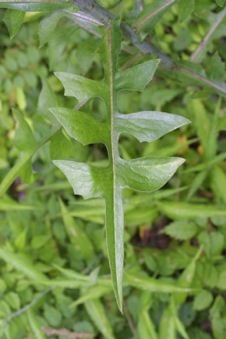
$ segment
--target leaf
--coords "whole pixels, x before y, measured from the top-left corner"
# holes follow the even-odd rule
[[[163,313],[160,323],[159,334],[159,338],[162,339],[167,338],[171,339],[175,339],[179,336],[177,336],[177,332],[185,339],[189,339],[189,337],[183,324],[178,317],[177,313],[177,309],[174,302],[173,296],[172,295],[171,300],[169,306],[167,307]]]
[[[157,339],[158,337],[155,327],[154,323],[151,318],[150,314],[149,309],[150,308],[152,303],[151,296],[149,292],[143,292],[140,299],[140,303],[138,313],[138,329],[137,327],[138,334],[138,338],[148,338]]]
[[[69,1],[67,0],[62,0],[64,1],[48,2],[28,2],[22,2],[21,0],[20,4],[18,1],[12,2],[0,2],[0,8],[5,8],[18,10],[26,12],[33,12],[46,11],[50,11],[62,9],[71,7],[71,4],[67,2]]]
[[[209,139],[209,135],[211,130],[211,125],[205,108],[201,100],[197,99],[196,100],[192,100],[192,107],[194,116],[194,120],[197,131],[197,133],[201,143],[204,150],[204,154],[207,152],[208,148]]]
[[[217,197],[219,197],[226,205],[226,194],[225,196],[226,188],[226,176],[225,172],[221,167],[217,166],[216,166],[212,169],[211,176],[211,185]]]
[[[75,162],[71,161],[56,160],[52,162],[65,174],[65,175],[72,186],[75,194],[82,195],[86,199],[94,198],[98,197],[102,197],[104,193],[105,185],[107,178],[104,179],[103,173],[102,169],[91,166],[84,163]]]
[[[5,211],[19,211],[32,210],[36,209],[36,207],[27,205],[20,204],[11,199],[7,197],[0,199],[0,210]]]
[[[93,247],[91,242],[85,233],[68,213],[68,211],[66,207],[60,199],[59,202],[62,216],[66,230],[71,242],[75,247],[75,249],[79,251],[84,259],[85,259],[89,262],[94,256],[94,254]]]
[[[47,320],[50,326],[56,327],[60,326],[62,319],[62,315],[60,311],[56,308],[46,303],[44,305],[44,316],[46,320]]]
[[[53,90],[46,79],[43,76],[42,79],[42,89],[39,95],[38,102],[38,110],[40,114],[46,115],[46,112],[48,112],[48,108],[51,107],[57,107],[57,101],[56,96]],[[48,116],[49,118],[49,115]]]
[[[39,144],[38,145],[37,143],[35,148],[31,148],[32,144],[34,145],[34,141],[31,135],[31,131],[29,125],[22,119],[20,113],[18,116],[21,122],[21,126],[22,128],[20,132],[18,132],[17,137],[19,141],[19,145],[23,148],[24,146],[26,150],[30,149],[24,153],[22,153],[22,157],[17,161],[15,165],[11,168],[2,181],[0,185],[0,196],[4,194],[13,182],[18,176],[23,168],[25,166],[29,165],[32,157],[35,152],[40,148],[47,143],[52,136],[57,133],[58,129],[54,131],[51,131],[49,135],[41,140]],[[26,137],[31,140],[31,145],[26,145],[25,137]],[[23,135],[23,126],[25,129],[25,135]]]
[[[211,56],[210,61],[207,66],[207,73],[212,80],[219,80],[223,81],[224,80],[224,76],[225,64],[219,54],[217,50],[212,57]]]
[[[65,95],[75,97],[79,102],[80,103],[84,103],[92,98],[97,97],[101,98],[105,97],[107,93],[105,84],[97,81],[88,79],[78,75],[74,75],[69,73],[57,72],[55,74],[57,77],[62,83],[65,89]]]
[[[213,298],[212,294],[208,291],[207,290],[203,290],[198,294],[196,295],[194,301],[193,305],[194,309],[200,311],[205,309],[209,307],[212,302]]]
[[[144,310],[139,315],[138,326],[138,330],[139,338],[147,338],[156,339],[158,338],[156,330],[153,322],[148,311]]]
[[[85,306],[86,310],[91,318],[98,329],[102,334],[104,338],[109,339],[114,339],[113,331],[110,323],[106,315],[105,309],[104,308],[100,300],[98,299],[93,299],[95,300],[90,300],[85,302]]]
[[[203,247],[206,253],[209,258],[213,258],[215,256],[220,255],[224,247],[224,243],[225,243],[223,234],[215,231],[210,233],[204,232],[200,233],[198,237],[198,240],[199,242]]]
[[[40,43],[39,47],[43,47],[48,41],[52,36],[60,19],[62,18],[63,14],[62,12],[58,11],[56,12],[54,12],[49,15],[42,20],[39,25],[39,39]]]
[[[196,267],[197,262],[200,257],[202,253],[202,247],[200,247],[200,248],[189,264],[184,270],[180,276],[178,280],[178,285],[182,288],[191,288],[194,277],[195,277]],[[174,300],[175,300],[175,304],[178,306],[183,304],[187,297],[187,293],[176,294]]]
[[[223,7],[225,4],[225,0],[215,0],[217,4],[221,7]]]
[[[22,25],[25,14],[26,13],[16,10],[12,10],[8,9],[5,14],[3,20],[5,23],[7,27],[10,34],[10,39],[12,39],[16,36],[20,29]]]
[[[179,5],[179,17],[180,21],[184,21],[185,20],[191,15],[194,10],[195,6],[195,4],[194,0],[189,1],[189,2],[186,0],[179,0],[178,7]]]
[[[87,145],[91,143],[102,143],[108,139],[110,134],[109,126],[105,123],[100,122],[88,114],[80,111],[75,111],[64,108],[54,108],[50,110],[58,121],[65,129],[70,136],[75,139],[82,143],[83,145]]]
[[[90,300],[91,300],[103,297],[106,293],[107,294],[111,293],[112,289],[111,285],[110,284],[106,286],[105,286],[101,284],[95,284],[94,286],[87,289],[85,289],[80,298],[79,298],[72,304],[69,306],[73,308]]]
[[[190,222],[185,220],[186,221],[176,221],[170,224],[169,226],[165,227],[163,232],[173,238],[180,240],[184,240],[191,239],[197,232],[197,227],[194,222]]]
[[[159,138],[165,134],[175,129],[183,126],[191,122],[187,119],[177,115],[159,112],[146,111],[123,115],[119,113],[116,117],[116,125],[115,127],[118,133],[128,133],[132,135],[137,138],[140,142],[147,141],[151,142]]]
[[[149,5],[145,6],[145,8],[140,14],[138,17],[136,24],[136,27],[139,31],[141,28],[145,28],[147,30],[155,26],[159,21],[168,8],[176,1],[174,0],[155,0]]]
[[[116,73],[115,82],[116,82],[115,86],[118,91],[123,90],[142,91],[152,79],[155,72],[159,64],[160,60],[154,59],[156,60],[151,60],[144,62],[126,70],[122,71]]]
[[[216,206],[205,204],[206,205],[200,204],[191,204],[180,202],[157,202],[160,211],[165,214],[170,218],[174,219],[201,218],[209,218],[217,216],[226,216],[226,212],[225,209],[221,209]]]
[[[14,137],[14,143],[16,147],[25,152],[32,153],[36,147],[36,142],[30,127],[24,118],[17,110],[13,110],[14,117],[16,118],[18,125],[15,136]]]
[[[208,174],[208,172],[206,170],[202,171],[196,175],[189,188],[186,199],[187,201],[190,200],[202,185]]]
[[[158,279],[156,279],[144,276],[139,276],[136,274],[127,272],[124,276],[125,284],[146,291],[158,293],[177,293],[188,292],[192,290],[190,288],[186,288],[180,287],[175,285],[175,283],[167,283],[162,280]]]
[[[121,133],[128,133],[133,135],[141,141],[152,141],[170,131],[187,123],[187,119],[164,113],[154,112],[140,112],[127,115],[119,114],[117,106],[117,98],[119,91],[124,89],[135,90],[142,90],[152,78],[159,60],[144,63],[122,72],[117,72],[117,59],[120,51],[121,39],[120,30],[117,23],[115,21],[105,29],[104,37],[100,48],[105,74],[104,81],[94,81],[80,76],[63,73],[55,73],[61,81],[65,89],[65,95],[74,96],[80,102],[86,102],[92,98],[99,97],[104,101],[106,109],[106,118],[104,122],[98,121],[90,114],[79,111],[74,111],[62,108],[51,108],[51,111],[70,136],[83,144],[103,143],[107,147],[109,163],[104,167],[97,166],[97,163],[88,164],[67,160],[55,160],[54,164],[64,173],[71,184],[75,194],[82,195],[85,199],[102,197],[105,201],[106,211],[105,221],[108,252],[110,267],[115,295],[120,310],[122,311],[122,287],[124,244],[123,236],[124,230],[124,217],[122,197],[122,190],[127,187],[135,190],[151,192],[158,189],[168,181],[183,162],[181,158],[146,158],[127,160],[120,158],[118,148],[118,141]],[[143,70],[143,77],[139,74]]]
[[[31,263],[29,258],[25,256],[21,256],[6,249],[2,248],[0,248],[0,257],[6,262],[20,272],[21,272],[30,279],[34,280],[37,283],[48,281],[48,280],[44,274],[35,269],[34,265]]]
[[[170,306],[168,306],[164,311],[161,318],[159,329],[159,339],[166,339],[164,338],[172,339],[176,339],[177,337],[175,319],[175,315]]]
[[[121,187],[127,187],[134,190],[138,191],[149,192],[154,191],[158,189],[164,185],[172,176],[180,165],[185,161],[180,158],[137,158],[139,159],[127,160],[120,160],[116,168],[117,172],[118,172],[119,182],[118,182]]]
[[[37,321],[36,317],[34,316],[32,311],[30,309],[27,313],[27,316],[29,324],[33,334],[36,337],[34,338],[40,339],[44,339],[45,337],[43,333],[40,328],[40,326]]]

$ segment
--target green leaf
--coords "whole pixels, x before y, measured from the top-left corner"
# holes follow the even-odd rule
[[[36,147],[36,142],[30,127],[24,118],[17,110],[13,110],[14,117],[16,118],[18,125],[15,136],[14,137],[14,143],[16,147],[25,152],[32,153]]]
[[[52,162],[65,174],[65,175],[72,186],[75,194],[82,195],[86,199],[94,198],[103,196],[106,185],[105,185],[107,181],[107,177],[104,178],[103,171],[105,170],[88,165],[84,163],[62,160],[56,160]],[[105,174],[107,176],[107,170]]]
[[[84,289],[84,292],[83,292],[81,297],[74,302],[74,303],[70,305],[72,308],[91,300],[103,297],[106,294],[108,294],[112,292],[112,289],[111,284],[106,285],[106,286],[102,284],[95,284],[94,286],[87,289]]]
[[[105,84],[102,82],[100,82],[93,80],[88,79],[78,75],[74,75],[69,73],[57,72],[55,74],[57,77],[62,83],[64,87],[65,91],[65,95],[75,97],[79,102],[80,103],[84,103],[92,98],[96,97],[103,98],[105,97],[107,93]]]
[[[177,313],[177,309],[172,296],[171,298],[170,305],[167,307],[163,313],[160,323],[159,334],[159,338],[162,339],[167,338],[171,339],[175,339],[178,337],[177,334],[178,333],[185,339],[189,339],[189,337],[183,324],[178,317]]]
[[[172,339],[176,339],[177,337],[175,319],[175,314],[172,310],[171,307],[167,307],[164,311],[162,316],[161,319],[159,329],[159,339],[166,339],[164,338]]]
[[[175,221],[165,228],[163,232],[173,238],[180,240],[184,240],[191,239],[197,232],[197,227],[194,222],[190,222],[185,220],[186,221]]]
[[[88,114],[80,111],[75,111],[64,108],[54,108],[50,110],[58,121],[65,129],[70,136],[75,139],[82,143],[83,145],[87,145],[93,143],[102,143],[106,141],[109,137],[110,133],[109,127],[106,123],[102,123],[98,121],[94,118]]]
[[[182,288],[191,288],[193,280],[194,279],[196,270],[197,262],[200,257],[202,253],[202,247],[200,247],[196,254],[189,264],[184,270],[180,276],[178,280],[178,285]],[[183,293],[175,295],[175,303],[177,306],[183,304],[187,297],[187,293]]]
[[[31,262],[29,258],[25,256],[21,256],[6,249],[2,248],[0,248],[0,258],[2,259],[10,265],[20,272],[21,272],[30,279],[34,280],[38,283],[48,281],[48,280],[44,274],[35,269],[34,265]]]
[[[194,309],[200,311],[205,309],[209,307],[212,302],[213,298],[212,294],[208,291],[207,290],[203,290],[198,294],[196,295],[194,301],[193,305]]]
[[[205,232],[200,233],[198,237],[199,242],[203,247],[208,257],[211,258],[215,256],[220,255],[224,247],[224,237],[222,233],[213,231],[215,232],[213,232],[209,233]]]
[[[152,79],[155,72],[159,64],[160,60],[154,59],[156,60],[152,60],[144,62],[133,67],[120,72],[116,73],[115,82],[116,82],[115,86],[118,91],[123,90],[142,91]]]
[[[173,282],[171,283],[167,283],[162,280],[138,275],[140,276],[136,275],[138,274],[126,272],[124,275],[125,284],[145,291],[161,293],[177,293],[188,292],[192,290],[189,288],[185,288],[177,286]]]
[[[185,20],[191,15],[194,10],[195,6],[195,4],[194,0],[190,0],[189,2],[186,0],[179,0],[178,7],[179,5],[179,17],[180,21],[184,21]]]
[[[132,135],[137,138],[140,142],[147,141],[151,142],[159,138],[165,134],[189,123],[190,121],[187,119],[177,115],[159,112],[148,111],[139,112],[125,115],[119,113],[116,117],[116,123],[115,127],[118,133],[128,133]]]
[[[159,21],[168,8],[176,1],[174,0],[155,0],[149,5],[145,6],[145,8],[140,14],[138,17],[136,24],[136,27],[139,31],[139,29],[143,28],[147,30],[154,27]]]
[[[192,108],[194,116],[194,120],[197,131],[197,133],[201,142],[202,146],[204,150],[204,154],[207,152],[209,144],[209,136],[211,129],[211,124],[206,111],[205,107],[202,102],[201,100],[197,99],[196,100],[192,100]]]
[[[27,313],[27,316],[29,324],[33,334],[34,334],[35,338],[40,339],[44,339],[45,337],[45,336],[40,328],[40,325],[38,323],[36,318],[33,314],[31,310],[30,309]]]
[[[106,112],[106,118],[104,122],[98,121],[88,113],[60,108],[51,108],[51,111],[70,136],[83,144],[104,143],[107,149],[109,161],[107,167],[99,167],[96,163],[88,164],[66,160],[57,160],[53,163],[62,170],[71,184],[75,194],[82,195],[85,199],[101,197],[105,199],[106,213],[105,219],[108,253],[114,290],[119,307],[122,311],[122,287],[124,244],[123,236],[124,230],[124,216],[122,198],[122,190],[127,187],[135,190],[151,192],[158,189],[168,181],[183,162],[181,158],[146,158],[126,160],[119,157],[118,142],[121,133],[128,133],[133,135],[141,141],[152,141],[172,130],[188,123],[187,119],[164,113],[154,112],[140,112],[127,115],[119,114],[117,106],[117,98],[120,90],[142,90],[152,78],[159,61],[154,60],[117,73],[117,60],[120,50],[121,40],[120,29],[115,21],[106,28],[100,50],[105,72],[105,78],[101,81],[90,80],[80,76],[63,73],[56,73],[57,77],[61,80],[65,89],[65,95],[73,96],[83,103],[92,98],[99,97],[105,102]]]
[[[217,4],[221,7],[223,7],[225,4],[225,0],[215,0]]]
[[[221,272],[220,273],[217,283],[217,287],[222,290],[225,290],[226,288],[225,282],[226,280],[225,281],[226,277],[226,272],[225,270]]]
[[[50,11],[62,9],[71,7],[71,4],[67,2],[69,1],[68,0],[64,0],[60,2],[61,1],[52,2],[54,1],[44,2],[24,2],[21,1],[20,4],[18,1],[12,2],[14,1],[8,2],[0,2],[0,8],[5,8],[18,10],[26,12],[33,12],[46,11]]]
[[[189,339],[189,337],[187,333],[184,325],[178,317],[179,316],[176,316],[175,321],[176,328],[178,333],[185,339]]]
[[[211,174],[211,185],[217,197],[218,196],[226,205],[226,194],[225,196],[226,188],[226,176],[225,172],[221,167],[217,166],[215,166],[212,171]]]
[[[164,185],[172,176],[180,165],[185,161],[180,158],[153,158],[141,158],[130,160],[122,160],[121,158],[116,168],[118,173],[119,181],[119,185],[122,187],[127,187],[134,190],[139,191],[145,191],[149,192],[154,191],[158,189]]]
[[[144,310],[146,311],[142,311],[139,315],[138,326],[138,330],[139,338],[149,338],[156,339],[158,338],[156,330],[153,322],[148,311]]]
[[[138,312],[139,316],[138,317],[138,330],[137,328],[138,334],[138,338],[148,338],[157,339],[158,337],[155,327],[154,323],[151,318],[149,311],[149,307],[150,308],[152,303],[151,296],[149,292],[143,292],[140,299],[140,306]]]
[[[109,339],[114,339],[113,330],[109,321],[106,315],[106,312],[100,300],[98,299],[93,299],[95,300],[90,300],[85,302],[85,307],[90,317],[91,318],[98,329],[102,334],[104,338]]]
[[[39,35],[40,47],[44,46],[49,40],[52,36],[55,30],[60,19],[62,18],[63,14],[63,13],[59,11],[51,13],[49,16],[48,16],[43,19],[40,23],[39,28]]]
[[[38,101],[38,111],[43,114],[44,114],[44,112],[48,110],[49,107],[56,107],[57,105],[57,101],[56,96],[53,90],[47,80],[43,77],[42,78],[42,89],[39,96]]]
[[[83,230],[79,227],[71,216],[70,216],[66,207],[61,200],[59,202],[62,216],[66,230],[71,242],[75,247],[75,249],[79,251],[84,258],[89,262],[94,256],[94,254],[93,247],[91,242]]]
[[[25,14],[26,13],[16,10],[11,10],[9,8],[4,16],[3,22],[4,21],[7,27],[10,34],[10,38],[13,39],[16,35],[20,29],[22,25]]]
[[[35,148],[34,148],[30,146],[34,146],[34,140],[31,133],[32,133],[29,126],[26,122],[21,116],[20,114],[18,115],[16,110],[16,115],[20,119],[19,122],[21,122],[21,127],[22,127],[19,132],[16,132],[16,140],[19,140],[19,145],[27,150],[23,154],[22,152],[22,157],[17,161],[15,165],[11,168],[2,181],[0,185],[0,196],[4,194],[13,182],[18,176],[23,168],[28,165],[30,165],[30,162],[33,155],[39,148],[46,144],[53,135],[57,133],[58,129],[52,132],[52,130],[48,136],[43,138],[39,144],[38,145],[37,143]],[[31,141],[31,145],[26,145],[26,138]],[[25,129],[25,135],[23,135],[23,126]],[[15,142],[15,137],[14,140]]]
[[[60,325],[62,319],[62,315],[60,311],[56,308],[52,306],[51,306],[46,303],[44,306],[44,316],[45,318],[48,322],[50,326],[56,327]]]
[[[212,80],[219,80],[223,81],[224,79],[225,64],[219,54],[217,50],[212,57],[211,56],[210,61],[207,66],[207,72],[209,76]]]
[[[206,218],[218,216],[226,216],[226,212],[225,209],[221,209],[216,206],[205,204],[207,205],[199,204],[191,204],[180,202],[158,202],[157,205],[159,206],[159,210],[170,218],[174,219],[201,218]]]
[[[20,299],[18,295],[19,294],[17,294],[13,292],[10,292],[5,295],[4,299],[11,308],[17,310],[20,308],[20,303],[21,305]]]
[[[20,204],[11,199],[7,197],[5,197],[0,199],[0,210],[5,211],[19,211],[32,210],[36,209],[36,207],[27,205]]]

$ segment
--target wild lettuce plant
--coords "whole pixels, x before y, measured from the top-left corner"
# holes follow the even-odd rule
[[[118,94],[122,91],[142,91],[151,81],[159,63],[158,58],[146,61],[123,71],[118,70],[118,58],[121,46],[121,32],[117,21],[113,20],[103,31],[103,38],[100,50],[100,54],[104,68],[104,78],[100,81],[92,80],[81,76],[68,73],[55,73],[65,87],[65,95],[75,97],[79,103],[84,103],[93,98],[101,98],[105,104],[106,110],[106,117],[105,121],[98,120],[89,113],[78,110],[74,110],[62,107],[52,108],[50,110],[69,135],[84,145],[99,143],[106,145],[108,156],[108,164],[105,168],[95,163],[84,163],[68,160],[55,160],[54,163],[66,176],[73,188],[74,194],[82,196],[86,199],[101,197],[105,200],[106,212],[105,222],[108,253],[114,291],[119,308],[122,312],[122,292],[123,272],[124,242],[123,238],[124,224],[122,190],[126,188],[138,191],[151,192],[160,188],[171,178],[177,169],[185,160],[174,157],[146,157],[129,160],[121,158],[119,152],[119,138],[121,133],[126,133],[132,135],[140,141],[150,142],[159,138],[171,131],[188,123],[186,118],[172,114],[153,111],[146,111],[127,114],[120,113],[118,107]]]

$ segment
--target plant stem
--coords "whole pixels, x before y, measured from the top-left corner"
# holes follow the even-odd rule
[[[143,53],[147,55],[153,54],[160,58],[161,60],[160,66],[167,71],[175,69],[181,73],[199,81],[201,83],[206,86],[206,85],[216,90],[221,94],[226,95],[226,86],[218,84],[214,82],[209,80],[203,76],[195,72],[185,68],[177,64],[168,56],[160,51],[151,43],[141,39],[138,33],[130,26],[127,23],[121,22],[121,28],[124,35],[127,39]],[[116,18],[114,15],[102,7],[100,4],[93,0],[71,0],[76,6],[86,13],[88,13],[103,24],[106,25],[112,20]]]
[[[217,15],[217,19],[216,21],[211,27],[209,31],[205,37],[201,42],[198,47],[195,51],[191,56],[190,60],[193,62],[197,61],[197,60],[200,56],[202,52],[205,48],[211,38],[213,34],[219,26],[225,17],[226,15],[226,9],[224,9]]]

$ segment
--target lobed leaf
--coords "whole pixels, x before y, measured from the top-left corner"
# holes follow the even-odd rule
[[[177,115],[159,112],[149,111],[140,112],[129,114],[119,114],[116,116],[115,129],[119,134],[123,133],[127,133],[132,135],[137,138],[141,142],[146,141],[150,142],[155,140],[161,137],[165,134],[189,123],[190,121],[183,117]]]
[[[117,166],[119,180],[121,187],[127,187],[134,190],[139,191],[145,191],[149,192],[154,191],[158,189],[164,185],[172,176],[178,168],[184,161],[183,159],[179,158],[153,158],[141,158],[130,160],[121,160]]]
[[[118,91],[122,90],[143,91],[144,89],[152,79],[157,68],[159,64],[160,60],[156,59],[152,60],[150,60],[137,65],[131,68],[116,73],[115,80],[115,87]]]
[[[51,112],[62,126],[63,126],[69,135],[80,142],[84,145],[95,143],[103,143],[109,139],[110,132],[109,127],[106,123],[100,122],[88,114],[80,111],[74,111],[69,109],[63,108],[54,108],[50,110]]]
[[[56,160],[52,162],[65,174],[65,175],[72,186],[75,194],[82,195],[86,199],[100,197],[104,196],[104,177],[102,171],[102,169],[91,166],[84,163],[75,162],[71,161]]]
[[[106,122],[99,122],[89,114],[79,111],[74,111],[63,108],[54,108],[50,110],[71,137],[86,145],[100,142],[106,145],[108,153],[109,162],[107,167],[96,167],[95,163],[91,165],[67,160],[57,160],[53,163],[61,169],[71,184],[75,194],[83,195],[84,199],[102,197],[105,201],[106,214],[105,218],[108,255],[114,291],[119,308],[122,312],[122,286],[124,251],[124,215],[122,197],[122,190],[127,187],[134,190],[149,192],[156,190],[165,184],[185,160],[178,158],[145,158],[129,160],[123,160],[119,155],[118,145],[120,133],[130,133],[141,141],[153,141],[166,133],[187,123],[187,119],[166,113],[154,112],[141,112],[125,115],[119,113],[117,106],[117,95],[122,90],[143,90],[152,78],[160,60],[151,60],[121,72],[117,72],[117,61],[120,50],[121,40],[121,33],[117,21],[106,26],[102,44],[100,48],[105,74],[105,78],[101,81],[95,81],[76,75],[64,73],[55,73],[61,81],[65,89],[65,95],[74,96],[81,104],[95,97],[99,97],[104,101],[106,109]]]
[[[89,79],[85,78],[81,76],[68,73],[60,72],[56,72],[55,74],[57,77],[62,83],[64,87],[66,96],[70,96],[74,97],[80,102],[85,102],[91,99],[91,98],[98,97],[102,98],[107,94],[106,91],[106,87],[104,83]]]

